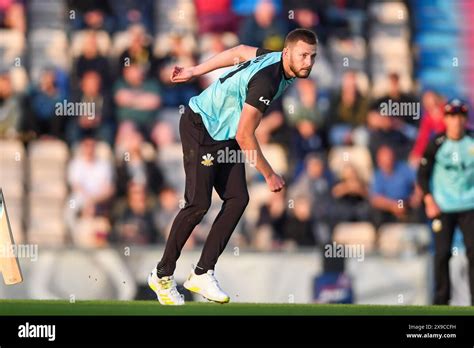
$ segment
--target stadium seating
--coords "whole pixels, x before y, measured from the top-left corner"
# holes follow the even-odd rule
[[[337,147],[333,147],[329,153],[328,160],[329,166],[332,171],[338,175],[346,164],[350,164],[354,166],[357,170],[359,174],[366,182],[370,182],[372,178],[373,170],[372,162],[370,154],[367,148],[358,146],[341,146]]]
[[[60,245],[65,242],[66,234],[66,229],[64,221],[64,216],[65,201],[68,190],[66,184],[66,166],[69,156],[69,151],[67,146],[64,142],[57,140],[39,140],[31,143],[28,150],[29,176],[28,180],[29,192],[28,204],[29,210],[29,218],[28,241],[48,245]]]
[[[43,29],[47,28],[63,30],[65,29],[69,13],[67,9],[67,2],[64,0],[30,0],[28,8],[29,24],[30,30]]]
[[[367,222],[356,222],[352,223],[344,222],[336,225],[333,236],[333,241],[339,244],[350,245],[364,245],[364,252],[369,252],[373,251],[375,247],[376,233],[375,229],[373,225]]]
[[[58,67],[66,71],[69,71],[71,64],[68,46],[68,41],[66,33],[64,31],[53,29],[36,29],[31,32],[28,42],[29,50],[29,58],[31,62],[30,73],[31,78],[33,81],[37,81],[43,68],[53,66]],[[64,52],[58,56],[57,52]]]
[[[385,224],[380,227],[378,232],[380,236],[378,241],[378,245],[380,253],[385,256],[390,257],[398,256],[404,254],[415,254],[416,252],[427,248],[430,242],[431,237],[428,225],[422,224],[390,223],[389,224]]]

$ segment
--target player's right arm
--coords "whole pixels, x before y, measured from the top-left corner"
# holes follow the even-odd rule
[[[257,49],[258,48],[241,44],[239,45],[221,52],[202,63],[195,66],[186,68],[178,66],[174,66],[170,78],[171,82],[176,83],[186,82],[192,78],[197,77],[218,69],[231,66],[256,57]]]
[[[277,192],[281,190],[285,184],[283,178],[274,172],[272,168],[264,156],[255,135],[255,131],[261,120],[262,116],[262,112],[250,104],[245,103],[242,110],[238,128],[236,135],[236,140],[246,155],[256,153],[256,168],[264,177],[269,187],[272,192]]]
[[[430,185],[431,176],[433,171],[434,164],[436,159],[435,158],[436,153],[439,147],[434,141],[431,141],[425,151],[420,163],[417,176],[417,180],[420,187],[423,193],[423,198],[425,205],[426,214],[428,218],[433,218],[437,217],[440,213],[440,209],[433,196],[431,192]]]

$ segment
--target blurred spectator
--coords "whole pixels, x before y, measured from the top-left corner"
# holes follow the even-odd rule
[[[293,209],[289,209],[285,221],[283,232],[283,247],[286,248],[291,249],[295,247],[306,246],[316,246],[316,225],[313,215],[312,217],[311,200],[308,194],[303,194],[296,197],[294,201],[294,205]]]
[[[263,251],[268,251],[277,246],[277,242],[282,240],[284,235],[284,229],[286,218],[286,211],[287,207],[286,196],[286,189],[284,188],[279,192],[272,194],[266,202],[260,208],[259,216],[257,222],[255,232],[251,237],[251,244],[255,249]]]
[[[368,109],[368,100],[358,91],[356,83],[356,74],[353,70],[344,74],[342,78],[342,83],[340,92],[335,95],[332,100],[328,117],[329,140],[332,145],[350,145],[355,143],[359,145],[367,145],[367,136],[365,126]]]
[[[209,59],[213,56],[226,50],[227,48],[224,42],[224,34],[208,34],[208,45],[204,48],[199,60],[199,64]],[[229,67],[227,68],[221,68],[210,72],[200,77],[201,88],[206,88],[215,81],[219,78],[228,70],[233,67]]]
[[[293,155],[291,159],[294,163],[294,177],[298,175],[301,171],[303,166],[303,160],[309,153],[320,153],[324,151],[324,145],[322,137],[317,131],[317,126],[313,121],[306,119],[301,119],[296,124],[296,128],[293,133],[292,144],[292,153]]]
[[[251,15],[255,12],[257,5],[258,7],[259,1],[257,0],[241,0],[237,1],[232,1],[232,8],[235,13],[240,16],[247,16]],[[276,12],[280,13],[282,6],[281,0],[273,0],[272,3]]]
[[[96,152],[96,141],[91,135],[86,133],[81,142],[78,150],[72,159],[68,166],[68,183],[71,188],[71,198],[70,202],[74,202],[68,208],[68,218],[70,227],[74,226],[75,218],[79,215],[84,217],[99,216],[104,216],[108,214],[109,210],[110,201],[114,193],[114,182],[112,164],[108,161],[97,157]]]
[[[295,198],[291,198],[291,209],[289,209],[290,203],[286,201],[286,190],[282,190],[274,195],[270,196],[266,204],[262,205],[260,209],[260,214],[257,223],[257,229],[252,241],[253,246],[259,250],[269,250],[280,247],[287,249],[293,249],[299,246],[312,246],[316,244],[316,240],[315,236],[316,228],[315,220],[312,213],[312,203],[310,195],[307,193],[298,194]]]
[[[327,21],[325,17],[325,5],[322,1],[304,0],[283,0],[285,10],[284,13],[287,14],[290,20],[290,26],[288,31],[298,28],[302,28],[314,31],[318,34],[318,39],[325,44],[327,34],[325,29],[327,28]]]
[[[332,189],[332,193],[335,202],[334,217],[337,222],[352,221],[370,221],[370,206],[368,200],[368,186],[362,179],[354,166],[347,164],[342,170],[339,181],[335,183],[334,187]]]
[[[271,0],[260,0],[257,5],[253,15],[246,18],[241,25],[239,35],[240,43],[256,47],[260,47],[272,50],[279,50],[283,48],[284,40],[287,31],[286,22],[277,18],[276,17],[276,10],[274,5]]]
[[[88,71],[83,74],[80,84],[80,92],[76,99],[77,102],[94,104],[94,114],[92,117],[89,115],[75,115],[78,117],[69,118],[67,126],[67,139],[70,145],[77,142],[81,139],[84,132],[93,133],[94,137],[99,140],[107,142],[109,145],[113,145],[114,135],[114,127],[111,97],[105,93],[101,93],[101,88],[102,84],[100,75],[95,71]]]
[[[367,18],[367,8],[369,1],[363,0],[330,0],[328,5],[326,1],[326,11],[325,11],[327,19],[327,31],[339,37],[356,36],[367,36],[365,29],[366,29],[365,22]]]
[[[199,34],[210,33],[208,32],[219,33],[228,31],[233,32],[237,31],[238,17],[232,12],[231,5],[232,0],[215,0],[213,1],[201,0],[194,1],[199,25]]]
[[[151,40],[147,34],[145,29],[142,25],[136,24],[128,27],[129,43],[130,43],[127,49],[120,56],[118,64],[118,70],[122,76],[125,68],[131,65],[137,65],[141,67],[143,71],[148,72],[155,63],[152,51]]]
[[[369,148],[372,158],[375,159],[376,153],[381,146],[386,145],[396,151],[396,159],[406,159],[407,156],[412,146],[412,142],[401,132],[400,127],[401,123],[397,121],[394,117],[388,116],[382,116],[378,107],[373,107],[367,116],[367,125],[369,133]]]
[[[390,73],[388,76],[388,90],[386,94],[380,98],[375,101],[375,105],[379,106],[383,103],[389,103],[389,101],[397,103],[415,103],[419,101],[415,94],[403,92],[400,83],[400,76],[396,73]],[[406,123],[405,128],[407,129],[401,129],[408,134],[413,134],[417,129],[413,127],[418,124],[418,120],[413,117],[405,117],[409,115],[399,117],[390,115],[403,123]]]
[[[421,119],[418,135],[413,148],[410,154],[410,162],[413,166],[417,167],[421,158],[422,157],[431,138],[436,134],[444,132],[446,127],[444,120],[444,102],[443,98],[434,92],[428,91],[423,94],[422,100],[424,112]]]
[[[160,192],[158,197],[159,201],[158,209],[156,210],[155,217],[155,221],[159,231],[166,240],[168,235],[171,228],[171,224],[174,218],[179,210],[179,204],[178,195],[175,189],[168,186],[164,186]]]
[[[393,150],[387,146],[382,146],[377,152],[376,156],[378,169],[375,172],[370,194],[371,203],[373,208],[373,223],[377,228],[384,223],[393,222],[413,222],[417,220],[417,216],[421,202],[421,196],[419,191],[415,189],[415,185],[416,175],[415,170],[410,167],[404,162],[396,160]]]
[[[125,151],[121,160],[117,166],[117,192],[118,196],[124,196],[130,183],[133,182],[144,186],[147,191],[157,195],[160,191],[163,185],[163,176],[160,169],[153,160],[153,158],[144,158],[144,145],[143,137],[139,132],[135,131],[130,133],[128,137],[124,141],[122,148]]]
[[[285,132],[288,128],[285,119],[283,111],[282,99],[281,97],[271,103],[269,107],[263,115],[260,123],[258,128],[256,129],[255,134],[258,140],[259,144],[266,144],[270,142],[280,143],[287,147],[287,139]]]
[[[17,30],[23,33],[27,32],[26,31],[26,21],[24,1],[20,0],[2,0],[0,3],[0,28],[5,28],[10,29]]]
[[[119,122],[128,121],[134,122],[139,129],[144,135],[148,136],[153,124],[155,120],[156,113],[161,104],[160,89],[157,83],[153,80],[149,79],[145,79],[145,74],[142,66],[136,64],[132,64],[124,69],[124,77],[120,79],[115,83],[114,90],[114,99],[117,106],[116,114]]]
[[[319,127],[321,127],[324,121],[323,115],[318,108],[318,90],[315,81],[311,79],[297,79],[285,95],[283,99],[284,108],[288,119],[291,124],[297,124],[298,121],[304,119],[311,120]]]
[[[14,92],[10,75],[8,70],[0,72],[0,138],[17,136],[21,129],[23,120],[21,98]]]
[[[158,151],[164,147],[174,144],[177,141],[173,127],[170,122],[164,121],[160,121],[155,124],[152,131],[151,139],[155,145]]]
[[[163,106],[167,107],[174,107],[187,104],[191,97],[199,93],[198,79],[187,83],[171,84],[170,77],[174,65],[185,66],[192,66],[196,65],[196,61],[193,50],[194,42],[190,37],[175,33],[170,33],[167,39],[168,40],[166,49],[159,53],[159,57],[156,64],[153,68],[154,77],[159,79],[162,89]]]
[[[154,0],[142,0],[138,1],[134,0],[123,0],[119,1],[110,1],[110,6],[114,15],[115,21],[115,31],[124,31],[132,25],[139,24],[144,26],[147,32],[152,33],[154,32]]]
[[[108,87],[110,84],[110,76],[108,60],[99,53],[97,34],[93,30],[86,33],[84,38],[82,52],[75,62],[74,72],[75,74],[73,83],[80,80],[86,72],[93,71],[97,72],[100,76],[104,87]]]
[[[42,71],[38,84],[31,87],[28,92],[27,105],[29,107],[28,114],[27,127],[39,136],[47,135],[62,138],[63,134],[64,116],[56,115],[56,107],[57,103],[62,104],[66,97],[65,91],[60,88],[57,83],[56,73],[53,68],[48,68]]]
[[[307,154],[314,152],[319,152],[323,151],[325,145],[322,133],[318,131],[323,123],[323,117],[318,109],[317,96],[317,87],[314,81],[310,79],[298,79],[284,97],[283,102],[285,110],[290,126],[293,127],[291,160],[294,164],[294,176],[298,175],[302,169],[303,161]]]
[[[312,215],[316,218],[318,222],[329,222],[329,218],[333,209],[333,200],[331,194],[332,179],[327,170],[324,160],[319,156],[315,154],[309,154],[305,159],[305,168],[301,175],[297,177],[296,181],[289,186],[289,197],[295,197],[304,194],[308,194],[311,200],[312,211]]]
[[[111,8],[108,0],[68,0],[68,8],[74,12],[73,28],[77,30],[87,29],[100,30],[98,29],[105,30],[110,33],[114,30],[114,20]]]
[[[111,242],[126,245],[146,245],[154,243],[158,241],[162,242],[163,240],[157,230],[153,219],[154,205],[147,196],[146,185],[132,181],[128,183],[127,192],[127,199],[126,204],[116,216],[113,232],[111,236]]]

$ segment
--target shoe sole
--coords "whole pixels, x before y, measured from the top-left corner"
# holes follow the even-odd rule
[[[200,292],[202,290],[199,288],[194,286],[190,286],[186,281],[183,285],[186,289],[190,291],[200,295],[207,300],[211,302],[213,302],[221,304],[225,304],[230,302],[230,299],[229,296],[226,300],[222,301],[216,300],[209,297]]]

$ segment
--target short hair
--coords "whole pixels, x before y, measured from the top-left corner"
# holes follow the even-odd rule
[[[301,28],[297,28],[288,33],[285,39],[284,46],[287,47],[290,43],[295,43],[300,40],[308,44],[314,45],[314,44],[318,45],[318,39],[316,33],[310,30]]]

